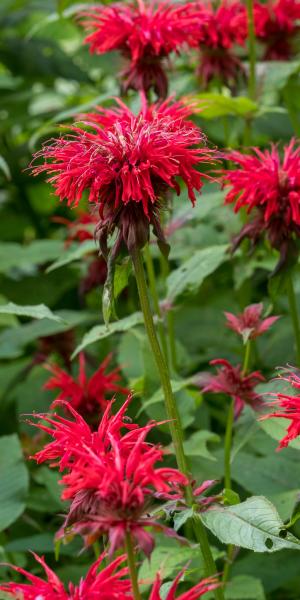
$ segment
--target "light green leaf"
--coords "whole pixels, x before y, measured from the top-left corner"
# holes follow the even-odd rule
[[[179,296],[184,292],[195,293],[199,288],[205,278],[216,270],[226,259],[227,245],[222,245],[218,246],[213,246],[196,251],[192,257],[186,261],[177,269],[170,274],[167,281],[168,289],[167,297],[170,302],[174,301]]]
[[[202,520],[205,526],[225,544],[232,544],[236,546],[250,549],[256,552],[274,552],[283,549],[289,549],[300,550],[300,541],[284,529],[284,525],[276,509],[269,500],[262,496],[254,496],[240,504],[227,507],[215,505],[206,511],[200,514]]]
[[[205,119],[212,119],[231,115],[244,117],[255,114],[258,109],[258,104],[246,97],[239,96],[235,97],[225,96],[224,94],[212,93],[202,93],[191,97],[188,97],[191,102],[195,103],[200,110],[201,117]]]
[[[241,575],[233,578],[227,585],[225,589],[225,600],[265,600],[265,595],[263,587],[261,581],[257,578],[246,575]]]
[[[215,461],[216,459],[211,453],[208,449],[207,444],[210,443],[216,443],[220,442],[220,437],[216,434],[209,431],[202,430],[196,432],[191,435],[189,439],[184,442],[184,447],[186,455],[191,456],[200,456]]]
[[[4,158],[4,157],[0,155],[0,170],[4,173],[5,177],[9,180],[11,179],[11,175],[10,170],[8,164]]]
[[[62,257],[57,260],[49,266],[46,272],[49,273],[55,270],[73,262],[80,260],[84,255],[97,251],[96,246],[94,240],[88,240],[78,244],[72,244],[67,250],[66,248],[62,254]]]
[[[145,411],[151,406],[155,404],[160,403],[164,401],[164,393],[162,388],[159,388],[147,401],[143,401],[142,407],[137,415],[138,416]],[[188,379],[182,380],[179,381],[175,380],[170,381],[173,393],[179,392],[193,382],[192,378]]]
[[[17,518],[21,515],[25,508],[25,501],[29,483],[29,479],[27,469],[24,462],[21,446],[17,435],[12,435],[0,437],[0,532],[16,521]]]
[[[84,337],[80,345],[76,349],[73,355],[74,357],[80,352],[87,346],[100,340],[110,336],[116,333],[120,333],[126,331],[139,324],[143,323],[143,317],[141,312],[136,312],[127,317],[114,322],[110,323],[108,327],[104,324],[93,327]]]
[[[194,512],[193,508],[189,508],[189,509],[181,511],[181,512],[175,514],[174,519],[174,527],[175,531],[179,531],[179,530],[189,519],[194,517]]]
[[[32,266],[42,264],[55,259],[64,252],[64,246],[63,242],[56,240],[37,240],[28,245],[24,245],[15,243],[0,243],[0,273],[8,273],[13,268],[24,270],[32,269]]]
[[[51,311],[46,305],[42,304],[30,306],[26,306],[18,305],[10,301],[7,305],[0,305],[0,314],[9,314],[21,316],[31,317],[37,319],[43,319],[45,318],[59,322],[61,322],[62,318]]]
[[[258,420],[259,425],[269,436],[278,441],[280,441],[286,435],[287,431],[288,421],[283,418],[271,418],[264,420]],[[295,449],[300,450],[300,436],[288,444],[290,447]]]

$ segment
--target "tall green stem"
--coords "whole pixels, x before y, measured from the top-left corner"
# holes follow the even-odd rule
[[[252,100],[256,100],[256,45],[255,26],[254,19],[253,0],[246,0],[247,7],[248,23],[249,64],[249,73],[248,88],[249,96]]]
[[[178,467],[189,479],[189,472],[183,446],[183,433],[177,406],[174,398],[170,381],[169,371],[159,344],[155,329],[149,301],[143,263],[141,251],[136,248],[132,253],[132,258],[137,284],[141,308],[143,313],[146,332],[148,337],[150,346],[157,366],[164,394],[167,415],[170,420],[169,424],[175,452]],[[200,545],[207,575],[216,575],[216,568],[207,537],[205,528],[200,518],[196,515],[193,521],[195,536]],[[193,494],[191,484],[186,485],[186,499],[189,506],[193,506]],[[214,593],[216,600],[224,600],[223,591],[217,588]]]
[[[166,338],[164,332],[164,327],[162,321],[162,315],[159,303],[159,298],[157,292],[154,267],[149,245],[147,244],[144,250],[144,255],[147,272],[148,279],[151,295],[153,302],[154,309],[159,319],[158,324],[158,330],[160,342],[164,353],[165,359],[168,365],[168,348]]]
[[[137,571],[136,567],[135,554],[133,546],[130,532],[126,532],[125,539],[125,545],[130,576],[131,579],[133,596],[134,600],[141,600],[141,595],[139,589]]]
[[[232,399],[229,407],[226,426],[225,437],[225,447],[224,462],[225,484],[225,488],[231,490],[231,456],[232,436],[234,417],[234,400]]]
[[[299,368],[300,364],[300,327],[298,313],[296,298],[294,288],[293,282],[291,274],[288,274],[287,278],[286,287],[289,304],[290,314],[292,320],[296,345],[297,365]]]
[[[251,340],[248,340],[246,344],[245,349],[243,365],[243,369],[242,371],[243,375],[246,375],[247,371],[248,372],[250,364],[251,346]]]

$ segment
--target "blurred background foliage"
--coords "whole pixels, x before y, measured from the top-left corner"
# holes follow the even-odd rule
[[[41,389],[48,376],[40,360],[44,338],[55,340],[50,349],[50,358],[60,361],[59,346],[67,331],[72,351],[79,344],[86,349],[92,370],[109,351],[113,351],[114,361],[122,366],[124,381],[138,392],[131,409],[134,416],[140,410],[140,419],[164,418],[156,372],[145,338],[139,315],[135,287],[126,260],[120,267],[120,289],[124,288],[117,303],[119,326],[106,330],[101,317],[101,287],[82,295],[81,283],[86,275],[94,242],[65,246],[65,227],[57,222],[57,217],[73,219],[76,214],[54,198],[49,185],[41,178],[32,178],[28,169],[32,156],[46,139],[59,135],[62,123],[66,128],[76,115],[98,105],[110,105],[119,93],[118,77],[121,61],[117,55],[91,56],[83,41],[84,36],[75,14],[88,4],[65,0],[1,0],[0,9],[0,294],[0,339],[0,558],[37,570],[27,550],[43,553],[63,579],[77,581],[92,559],[92,551],[81,552],[81,541],[77,538],[60,549],[60,561],[55,565],[53,536],[61,523],[62,506],[56,474],[47,467],[36,467],[23,459],[34,452],[40,441],[21,415],[48,409],[54,394]],[[235,311],[249,303],[264,300],[266,309],[283,317],[256,345],[256,364],[268,378],[276,366],[292,362],[291,329],[285,300],[280,295],[280,279],[270,285],[272,305],[268,299],[268,277],[278,259],[268,247],[261,247],[245,261],[242,249],[233,259],[226,251],[231,235],[239,229],[239,219],[230,208],[223,207],[223,193],[216,183],[208,183],[194,210],[184,194],[175,199],[171,222],[185,222],[170,236],[172,273],[165,288],[163,279],[158,277],[160,297],[172,302],[176,333],[178,372],[173,374],[178,390],[177,395],[189,444],[188,451],[197,480],[221,478],[223,466],[221,437],[224,432],[226,399],[213,396],[206,401],[191,383],[191,375],[206,368],[210,359],[222,357],[238,362],[242,360],[242,350],[233,333],[225,329],[223,310]],[[300,133],[300,58],[284,63],[258,63],[258,102],[249,101],[243,81],[233,95],[228,89],[213,85],[204,91],[195,75],[197,52],[175,58],[169,68],[171,92],[178,96],[196,94],[203,113],[196,117],[212,145],[237,147],[249,140],[249,123],[253,143],[262,146],[271,141],[283,143]],[[233,479],[242,499],[252,493],[266,495],[276,506],[283,520],[289,519],[298,502],[300,472],[298,451],[290,448],[275,456],[276,441],[257,424],[251,411],[245,412],[237,427]],[[300,600],[299,555],[293,551],[261,555],[241,550],[233,568],[234,579],[225,598],[256,600]],[[166,577],[171,577],[191,559],[187,577],[196,581],[198,573],[193,562],[194,550],[158,536],[158,543],[151,562],[141,566],[141,577],[150,580],[156,568],[164,562]],[[37,310],[19,315],[14,308],[6,310],[9,302],[19,305],[46,305],[52,312],[49,318],[41,318]],[[131,93],[125,100],[134,108],[139,107],[136,95]],[[154,245],[153,254],[158,273],[160,258]],[[159,435],[160,441],[169,442],[163,426]],[[217,557],[224,551],[214,539]],[[1,568],[1,578],[8,579],[7,568]],[[184,262],[187,275],[183,280],[180,267]],[[297,523],[292,530],[299,535],[300,529]],[[70,367],[76,373],[76,358]],[[299,302],[300,285],[296,290]]]

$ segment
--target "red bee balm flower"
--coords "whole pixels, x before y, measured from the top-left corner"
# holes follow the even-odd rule
[[[177,176],[186,184],[191,202],[196,200],[194,190],[200,191],[202,184],[202,175],[194,168],[205,161],[211,161],[211,152],[203,147],[205,138],[201,131],[187,118],[191,113],[191,107],[185,107],[180,103],[171,104],[169,100],[161,105],[145,106],[136,117],[124,104],[119,109],[111,110],[99,109],[98,114],[87,115],[85,125],[92,126],[94,131],[86,131],[77,125],[72,128],[73,133],[56,141],[51,145],[47,145],[37,155],[46,158],[45,164],[34,167],[33,172],[37,174],[45,171],[51,176],[49,180],[55,187],[55,193],[62,199],[67,199],[69,205],[78,204],[85,190],[89,190],[89,201],[98,204],[100,219],[97,230],[102,252],[106,257],[107,251],[107,238],[117,227],[119,234],[114,249],[115,256],[124,240],[130,252],[136,246],[143,247],[148,240],[150,223],[161,243],[165,243],[163,234],[159,221],[159,212],[162,207],[168,188],[175,189],[179,195],[180,191]]]
[[[293,55],[293,42],[300,29],[299,23],[300,15],[300,5],[298,0],[275,0],[275,2],[270,1],[265,4],[256,3],[254,7],[254,15],[256,34],[257,38],[263,42],[266,47],[264,55],[264,60],[289,60]]]
[[[263,309],[263,303],[248,305],[241,314],[235,315],[229,312],[224,312],[227,320],[226,325],[235,332],[242,336],[244,343],[261,335],[271,327],[280,317],[278,316],[269,317],[263,320],[261,316]]]
[[[198,34],[201,52],[200,63],[198,69],[198,73],[205,87],[211,80],[215,78],[227,84],[235,84],[239,74],[244,72],[242,64],[239,58],[234,53],[232,48],[236,45],[244,45],[247,34],[246,11],[242,3],[238,1],[223,0],[215,9],[211,3],[202,2],[198,3],[199,11],[199,29]]]
[[[287,434],[280,442],[277,450],[281,450],[283,448],[288,446],[290,442],[297,438],[300,434],[300,395],[295,395],[295,396],[279,393],[271,394],[277,397],[276,401],[271,403],[271,405],[278,405],[279,410],[264,416],[260,418],[263,420],[270,418],[280,418],[290,420],[291,422],[287,429]],[[280,378],[288,383],[293,389],[300,390],[300,373],[298,369],[296,370],[287,370],[287,376],[281,376]]]
[[[136,90],[143,90],[146,94],[153,87],[158,97],[165,98],[167,94],[168,83],[162,60],[173,52],[178,52],[184,44],[196,45],[195,35],[197,27],[197,23],[189,4],[174,3],[169,0],[159,1],[151,0],[147,3],[140,0],[136,3],[119,2],[108,7],[96,7],[83,13],[85,29],[92,31],[84,41],[89,44],[92,53],[101,54],[118,49],[129,62],[128,67],[122,72],[123,82],[123,91],[127,92],[130,88]]]
[[[124,561],[126,557],[122,556],[113,561],[109,566],[105,567],[98,573],[98,568],[106,554],[102,554],[89,570],[85,578],[81,579],[78,586],[74,586],[71,582],[66,592],[64,585],[57,576],[46,564],[43,557],[40,557],[33,553],[36,561],[42,565],[47,577],[46,581],[34,575],[19,567],[8,565],[18,573],[25,577],[31,583],[16,583],[12,582],[6,583],[0,585],[0,590],[12,594],[12,598],[24,600],[124,600],[133,598],[130,593],[131,588],[131,584],[128,578],[128,569],[125,567],[119,568]]]
[[[235,203],[235,213],[243,207],[247,207],[247,213],[256,212],[253,220],[245,225],[234,241],[234,249],[238,246],[245,237],[249,237],[255,245],[265,231],[270,244],[280,252],[280,259],[277,269],[297,252],[293,237],[300,237],[300,147],[295,147],[296,141],[292,139],[289,145],[285,146],[283,159],[281,160],[276,146],[272,146],[271,150],[261,151],[257,148],[253,148],[254,155],[247,155],[234,151],[226,153],[227,159],[236,163],[241,168],[222,172],[224,185],[231,188],[226,197],[226,203]]]
[[[220,586],[216,578],[210,577],[201,581],[192,588],[180,595],[176,596],[177,600],[196,600],[201,597],[208,592],[213,590]],[[162,600],[162,596],[160,595],[161,581],[159,574],[158,574],[150,595],[149,600]],[[180,572],[175,579],[172,585],[167,594],[163,596],[165,600],[175,600],[175,594],[180,580],[182,576],[182,572]]]
[[[58,366],[54,364],[50,364],[45,367],[54,375],[46,383],[44,388],[50,390],[59,388],[60,392],[55,402],[60,401],[69,402],[73,408],[83,415],[90,416],[97,416],[103,412],[107,406],[107,397],[117,392],[128,395],[129,390],[117,384],[120,378],[120,369],[117,368],[109,372],[105,372],[111,360],[112,356],[108,355],[94,374],[88,379],[85,369],[85,358],[82,352],[79,357],[79,372],[77,380]]]
[[[231,397],[235,403],[235,418],[239,418],[238,417],[247,403],[255,409],[259,409],[262,404],[260,397],[253,389],[259,383],[265,379],[258,370],[247,375],[243,375],[240,365],[234,366],[224,359],[216,359],[209,362],[214,366],[221,366],[217,370],[217,375],[206,373],[200,376],[198,382],[203,392],[223,393]]]
[[[64,490],[62,495],[63,499],[71,499],[72,503],[63,529],[71,527],[73,532],[82,534],[88,545],[104,533],[109,536],[111,554],[117,548],[123,545],[126,532],[130,531],[137,543],[148,556],[151,552],[154,544],[152,537],[145,527],[153,526],[157,529],[163,529],[167,533],[174,535],[173,531],[165,528],[148,516],[150,501],[156,496],[165,499],[181,498],[183,494],[182,488],[187,484],[187,478],[176,469],[163,467],[157,468],[156,464],[164,459],[161,447],[147,443],[145,438],[155,424],[140,428],[136,425],[124,424],[123,419],[130,397],[116,416],[112,416],[110,403],[96,432],[92,432],[85,421],[71,408],[76,421],[69,421],[57,416],[51,417],[40,417],[44,420],[36,426],[52,435],[55,440],[34,456],[38,463],[48,460],[59,459],[60,469],[66,471],[62,479]],[[128,430],[123,436],[120,430],[126,426]],[[63,531],[57,535],[63,536]]]

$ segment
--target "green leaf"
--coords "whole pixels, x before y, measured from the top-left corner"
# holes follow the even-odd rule
[[[174,519],[174,527],[175,531],[179,531],[179,530],[189,519],[194,517],[194,512],[193,508],[189,508],[189,509],[181,511],[181,512],[175,514]]]
[[[4,158],[4,157],[0,155],[0,169],[4,174],[7,180],[9,180],[11,179],[11,175],[10,170],[8,164]]]
[[[140,410],[137,417],[143,412],[147,410],[151,406],[160,403],[164,402],[164,393],[162,388],[159,388],[148,400],[144,401]],[[192,383],[192,379],[187,379],[183,380],[172,380],[170,381],[173,393],[179,392],[190,384]]]
[[[59,322],[62,322],[62,318],[51,311],[48,307],[43,304],[36,305],[30,306],[26,306],[18,305],[10,301],[7,305],[0,305],[0,314],[11,314],[21,316],[31,317],[37,319],[43,319],[45,318]]]
[[[55,259],[64,252],[64,246],[63,242],[56,240],[37,240],[26,246],[21,244],[13,243],[0,243],[0,272],[7,273],[13,268],[24,270],[32,269],[32,266],[42,264]]]
[[[15,522],[18,517],[22,514],[25,508],[25,502],[29,484],[29,479],[27,469],[24,462],[21,446],[17,434],[0,437],[0,531],[7,528],[10,525]]]
[[[246,575],[241,575],[233,578],[227,585],[225,589],[225,600],[265,600],[265,595],[264,590],[262,584],[260,580],[254,577]]]
[[[94,240],[88,240],[78,244],[72,244],[69,248],[64,250],[61,257],[53,263],[47,268],[46,272],[49,273],[55,270],[73,262],[81,260],[81,258],[87,254],[91,253],[96,251],[96,248]]]
[[[227,507],[219,506],[215,505],[205,512],[200,513],[201,518],[205,526],[225,544],[232,544],[236,546],[250,549],[256,552],[274,552],[283,549],[289,549],[300,550],[300,541],[291,534],[284,530],[284,525],[272,503],[262,496],[253,496],[241,504]]]
[[[208,449],[207,444],[210,443],[216,443],[220,442],[220,437],[216,434],[209,431],[202,430],[196,432],[191,435],[189,439],[184,442],[184,446],[185,452],[187,456],[200,456],[215,461],[216,459],[213,455]]]
[[[143,316],[141,312],[133,313],[129,316],[114,322],[110,323],[108,327],[104,324],[93,327],[83,338],[82,342],[76,349],[72,357],[74,357],[85,348],[89,345],[114,334],[123,332],[142,323],[143,323]]]
[[[167,295],[170,302],[174,301],[178,297],[184,292],[195,293],[199,288],[206,277],[214,272],[226,259],[227,245],[222,245],[218,246],[213,246],[196,251],[192,257],[186,261],[177,269],[170,274],[167,281],[168,289]]]
[[[189,101],[196,104],[200,111],[201,117],[205,119],[212,119],[220,117],[233,115],[234,116],[248,117],[254,115],[258,110],[258,104],[246,97],[239,96],[235,97],[226,96],[222,94],[214,93],[202,93],[194,96],[188,97]]]
[[[261,428],[271,437],[279,442],[286,435],[287,431],[287,420],[283,418],[270,418],[265,420],[259,420],[258,423]],[[295,449],[300,450],[300,436],[288,444],[290,447]]]
[[[154,549],[151,555],[150,561],[147,559],[143,562],[139,570],[139,579],[142,580],[149,585],[156,579],[157,572],[161,572],[164,579],[171,577],[176,574],[177,575],[180,569],[186,565],[191,559],[197,556],[201,561],[198,548],[193,548],[180,545],[165,546],[161,545]]]

